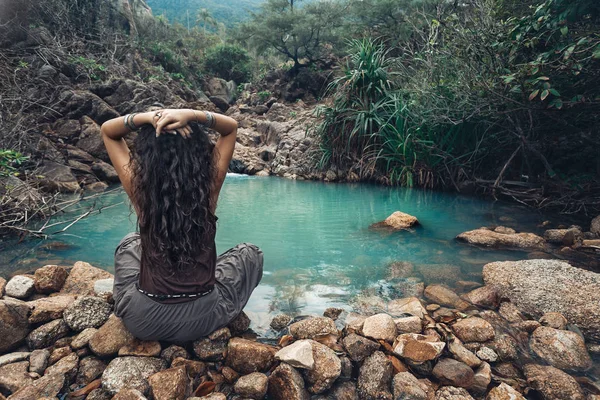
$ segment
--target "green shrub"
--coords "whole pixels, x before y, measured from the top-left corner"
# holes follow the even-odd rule
[[[25,156],[20,153],[13,150],[0,149],[0,176],[17,175],[18,173],[18,168],[21,164],[29,159],[29,157]]]
[[[227,44],[221,44],[207,50],[204,62],[206,71],[226,80],[232,80],[239,83],[248,81],[251,75],[251,71],[250,58],[245,50],[239,46]]]

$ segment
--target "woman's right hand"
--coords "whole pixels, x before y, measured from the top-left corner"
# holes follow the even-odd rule
[[[163,109],[155,112],[154,125],[156,128],[156,133],[157,137],[164,131],[169,132],[173,132],[175,131],[180,134],[185,138],[189,138],[192,129],[188,126],[189,122],[196,120],[196,116],[194,111],[190,109]]]

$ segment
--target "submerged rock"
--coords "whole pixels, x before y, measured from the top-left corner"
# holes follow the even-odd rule
[[[537,235],[530,233],[502,233],[490,230],[486,228],[480,228],[475,230],[462,233],[458,235],[456,239],[471,244],[485,247],[502,248],[511,248],[535,250],[543,250],[545,247],[545,242],[543,238]]]
[[[551,365],[560,369],[577,370],[584,370],[588,369],[593,365],[582,337],[574,332],[564,330],[560,330],[549,327],[541,326],[535,330],[531,336],[530,343],[530,347],[538,356]]]
[[[405,230],[413,227],[419,224],[419,222],[417,218],[411,215],[398,211],[396,211],[386,218],[384,221],[376,223],[370,226],[371,229],[382,229],[380,228],[389,229],[395,231]]]
[[[456,309],[462,310],[466,309],[470,306],[467,302],[463,300],[453,291],[447,287],[442,285],[435,284],[427,286],[424,292],[425,297],[431,301],[438,304],[458,308]]]
[[[559,312],[567,318],[569,322],[578,326],[586,337],[595,340],[600,340],[600,274],[573,267],[566,262],[554,260],[528,260],[513,262],[499,262],[487,264],[483,270],[483,278],[487,285],[491,285],[497,288],[501,297],[509,299],[523,312],[537,318],[548,312]]]
[[[421,302],[417,297],[407,297],[409,298],[395,299],[388,303],[388,313],[393,316],[401,316],[405,314],[413,315],[422,319],[426,314],[427,316],[427,311]]]
[[[394,353],[401,357],[406,359],[416,364],[420,364],[424,362],[434,360],[440,356],[447,343],[439,341],[436,337],[411,333],[399,335],[394,344]]]
[[[584,400],[585,396],[579,385],[575,379],[561,370],[551,366],[545,366],[533,364],[528,364],[522,369],[525,375],[529,386],[538,391],[543,395],[544,399],[563,400]]]
[[[294,323],[289,327],[290,333],[295,339],[313,339],[316,337],[329,334],[338,334],[335,323],[332,319],[324,317],[312,317]]]

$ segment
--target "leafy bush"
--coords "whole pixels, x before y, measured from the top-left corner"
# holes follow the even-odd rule
[[[239,46],[227,44],[222,44],[209,49],[206,53],[204,61],[205,69],[209,72],[228,81],[232,80],[236,82],[245,82],[249,80],[251,73],[250,58],[245,50]]]
[[[0,149],[0,176],[16,175],[18,172],[18,168],[21,164],[29,159],[29,157],[25,156],[20,153],[13,150],[4,149]]]

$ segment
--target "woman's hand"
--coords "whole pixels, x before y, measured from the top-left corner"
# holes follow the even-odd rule
[[[190,127],[188,126],[189,122],[196,120],[196,116],[194,111],[189,109],[165,109],[163,110],[159,110],[154,113],[153,124],[156,129],[156,136],[158,137],[164,131],[174,134],[178,133],[185,138],[189,138],[192,131]]]

